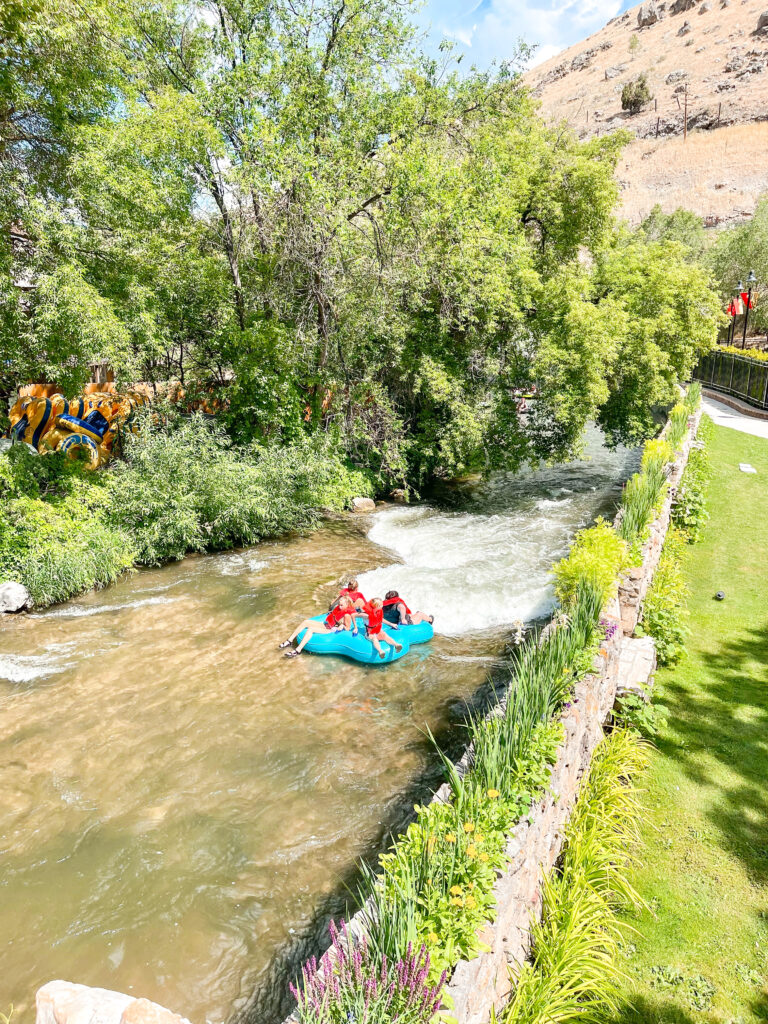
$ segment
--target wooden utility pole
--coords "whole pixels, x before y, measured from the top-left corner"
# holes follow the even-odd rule
[[[660,119],[661,118],[657,117],[656,134],[656,138],[658,138],[659,132]]]
[[[687,121],[688,99],[688,89],[686,85],[684,96],[684,140],[688,139],[687,138]]]

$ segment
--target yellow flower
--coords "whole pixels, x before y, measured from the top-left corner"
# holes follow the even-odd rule
[[[463,900],[459,897],[453,897],[450,902],[452,906],[463,907]]]
[[[458,896],[462,894],[462,887],[458,885],[454,885],[450,890],[451,895]]]
[[[479,833],[475,833],[474,840],[477,843],[482,842],[484,837]]]
[[[480,861],[483,862],[488,862],[489,858],[488,854],[484,852],[482,852],[479,856]]]
[[[476,901],[472,895],[468,895],[466,898],[465,903],[466,906],[471,909],[476,906]]]
[[[499,797],[500,793],[497,789],[487,789],[487,795],[489,799],[495,799]]]
[[[445,837],[446,842],[450,844],[452,844],[456,842],[456,836],[452,833],[447,833]]]
[[[477,854],[477,850],[475,844],[470,844],[467,848],[466,853],[469,858],[474,858]]]
[[[472,833],[475,829],[475,825],[471,822],[467,822],[464,826],[464,831],[467,833]]]
[[[475,886],[474,882],[468,882],[466,887],[470,890],[474,890]]]
[[[438,943],[439,939],[438,935],[434,932],[430,932],[428,936],[429,941],[433,943]]]

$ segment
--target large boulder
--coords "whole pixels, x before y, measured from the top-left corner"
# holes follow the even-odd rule
[[[32,608],[33,604],[32,598],[27,588],[23,585],[17,582],[7,582],[0,585],[0,613],[17,613]]]
[[[758,33],[763,32],[768,32],[768,9],[759,16],[756,30]]]
[[[36,998],[37,1015],[35,1024],[190,1024],[186,1019],[152,1002],[109,990],[57,980],[48,983],[38,990]]]
[[[375,510],[375,503],[372,498],[364,497],[355,497],[352,501],[352,510],[357,513],[367,513]]]
[[[682,13],[692,9],[696,6],[696,0],[675,0],[670,6],[670,13],[674,15]]]
[[[642,4],[638,12],[637,19],[638,27],[642,28],[649,27],[659,21],[661,16],[659,13],[655,0],[647,0],[647,2]]]

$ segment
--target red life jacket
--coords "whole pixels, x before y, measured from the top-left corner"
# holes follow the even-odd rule
[[[411,611],[402,599],[403,598],[397,597],[399,598],[387,599],[383,601],[383,607],[388,607],[393,605],[402,604],[405,606],[405,610],[407,615],[412,615]]]
[[[351,591],[347,588],[345,588],[340,591],[340,596],[345,596],[349,597],[352,602],[359,600],[365,601],[364,595],[358,591]]]
[[[332,628],[343,620],[345,616],[354,614],[354,609],[346,608],[343,609],[337,605],[329,612],[325,620],[325,624],[328,628]]]
[[[381,631],[383,622],[383,608],[374,608],[369,605],[366,605],[366,611],[368,615],[368,630],[369,634],[377,634]]]

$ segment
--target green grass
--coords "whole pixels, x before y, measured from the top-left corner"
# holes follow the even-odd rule
[[[622,966],[632,981],[623,987],[634,1006],[611,1019],[614,1024],[745,1024],[768,1020],[768,554],[768,441],[717,427],[711,445],[713,477],[708,492],[710,517],[700,542],[685,551],[684,569],[691,590],[688,652],[681,664],[658,672],[658,702],[668,708],[669,718],[656,740],[646,798],[643,864],[630,879],[652,909],[631,920],[640,933],[624,948]],[[738,462],[750,462],[758,471],[757,476],[740,473]],[[713,600],[717,590],[726,591],[723,603]]]

